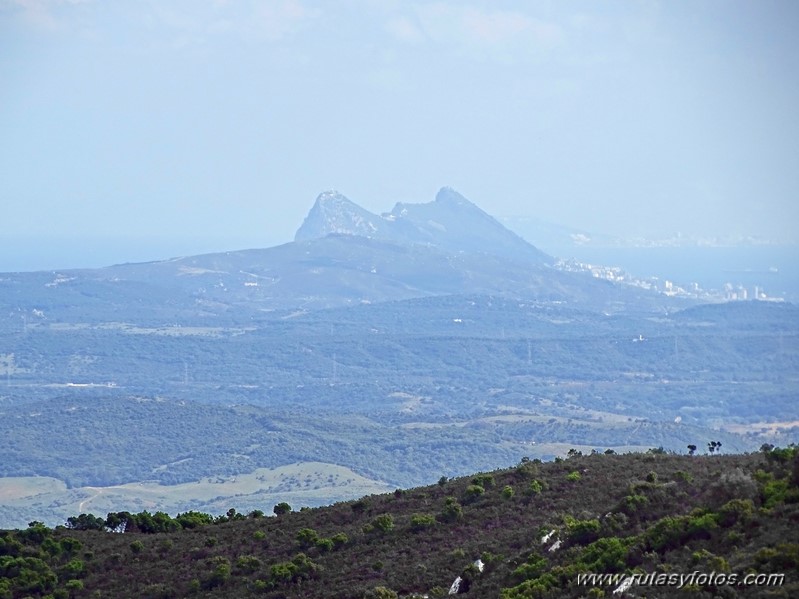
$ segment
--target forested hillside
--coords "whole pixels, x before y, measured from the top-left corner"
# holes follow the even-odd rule
[[[671,597],[680,592],[699,598],[732,597],[796,597],[799,583],[799,450],[764,446],[758,454],[723,456],[716,442],[695,449],[703,455],[679,456],[655,449],[643,454],[569,452],[569,458],[546,463],[525,458],[513,467],[449,480],[442,476],[438,484],[372,496],[320,508],[295,511],[286,502],[244,514],[232,508],[222,515],[111,512],[103,516],[84,514],[53,530],[35,521],[26,529],[0,533],[0,597],[242,597],[352,599],[442,597],[454,592],[475,598],[636,597]],[[632,575],[662,574],[660,585],[638,585]],[[716,576],[712,582],[697,575],[678,590],[679,576],[696,573]],[[617,575],[614,580],[586,580],[578,576],[591,573]]]

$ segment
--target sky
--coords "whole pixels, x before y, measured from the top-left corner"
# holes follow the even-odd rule
[[[603,1],[183,0],[0,0],[0,271],[91,266],[274,245],[290,241],[319,192],[334,188],[373,213],[388,212],[396,202],[428,202],[441,186],[452,186],[492,215],[533,217],[589,231],[625,237],[708,236],[750,236],[799,243],[799,3],[792,0]]]

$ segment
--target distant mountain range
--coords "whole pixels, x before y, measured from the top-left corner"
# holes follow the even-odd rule
[[[334,191],[320,194],[292,242],[271,248],[200,255],[146,263],[122,264],[103,268],[0,274],[0,307],[9,313],[28,314],[32,323],[42,318],[53,320],[112,320],[127,319],[188,324],[260,320],[273,311],[335,307],[448,294],[508,294],[538,301],[560,302],[596,311],[645,310],[682,307],[686,305],[658,294],[598,280],[585,273],[563,272],[553,267],[554,259],[520,237],[455,191],[445,187],[427,204],[397,204],[392,211],[378,217]]]

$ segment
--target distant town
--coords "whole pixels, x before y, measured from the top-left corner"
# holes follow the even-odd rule
[[[555,265],[560,270],[571,272],[582,272],[589,273],[596,278],[658,292],[668,296],[689,298],[712,302],[719,301],[740,301],[753,300],[777,302],[782,302],[784,298],[770,297],[762,286],[756,285],[749,288],[741,284],[725,283],[721,289],[705,289],[695,282],[685,285],[678,284],[673,281],[656,277],[642,279],[629,274],[620,267],[589,264],[575,259],[558,259]]]

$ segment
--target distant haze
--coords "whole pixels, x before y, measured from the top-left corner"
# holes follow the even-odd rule
[[[624,237],[685,235],[752,236],[779,241],[799,242],[799,76],[799,2],[787,1],[622,2],[398,1],[228,0],[101,1],[95,0],[0,0],[0,271],[89,266],[277,244],[290,241],[321,190],[336,189],[372,213],[386,212],[397,202],[429,202],[441,186],[450,185],[490,214],[534,217],[588,231]]]

